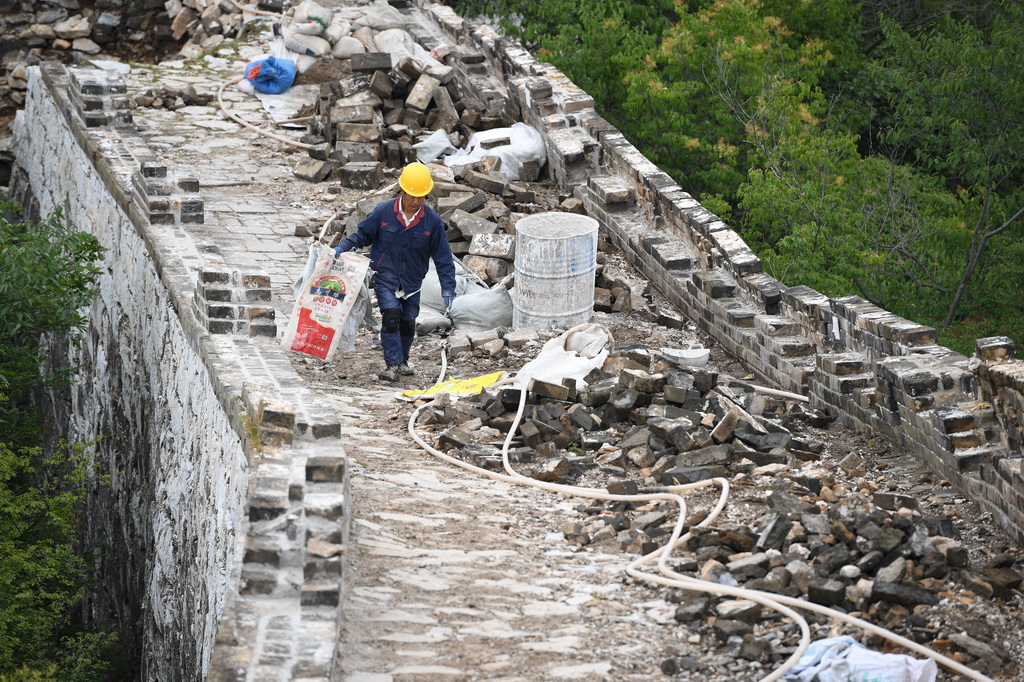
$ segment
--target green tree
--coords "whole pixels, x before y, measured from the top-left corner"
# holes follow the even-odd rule
[[[94,237],[65,228],[60,210],[39,224],[12,222],[0,217],[0,519],[0,667],[0,680],[69,680],[85,682],[102,678],[106,664],[103,656],[116,637],[83,631],[73,623],[73,611],[89,579],[89,560],[76,542],[81,507],[90,488],[100,482],[87,445],[45,447],[44,424],[31,400],[34,389],[67,383],[73,368],[56,366],[47,361],[45,350],[48,338],[61,337],[74,344],[87,321],[82,310],[92,299],[99,270],[95,263],[104,250]],[[11,215],[18,209],[11,203],[1,203],[0,214]]]
[[[39,387],[58,385],[68,379],[74,368],[56,366],[46,362],[44,342],[47,334],[65,334],[72,343],[77,341],[76,332],[83,329],[87,321],[82,310],[94,297],[94,283],[100,269],[95,264],[104,250],[96,238],[89,234],[68,230],[64,225],[60,208],[38,225],[0,219],[0,379],[10,400],[0,403],[0,423],[6,431],[6,439],[31,444],[39,429],[30,402],[31,391]],[[0,216],[15,214],[18,207],[8,202],[0,202]]]
[[[832,296],[855,292],[881,306],[893,308],[909,302],[908,292],[925,288],[945,292],[943,275],[932,253],[940,226],[949,224],[949,203],[941,185],[926,176],[881,156],[860,157],[856,136],[843,130],[834,99],[827,99],[821,89],[797,79],[767,74],[758,97],[746,100],[732,86],[727,66],[719,65],[717,91],[746,130],[746,141],[755,151],[748,179],[739,189],[745,235],[764,260],[770,272],[783,281],[804,283]]]
[[[976,276],[998,264],[992,257],[1007,247],[999,239],[1020,239],[1020,219],[1024,214],[1024,64],[1020,58],[1024,12],[1016,4],[1001,7],[1002,21],[995,21],[987,32],[968,21],[945,16],[936,26],[913,36],[891,21],[882,23],[895,55],[889,68],[897,87],[893,100],[895,122],[887,137],[892,145],[904,148],[914,163],[943,179],[958,195],[962,203],[962,229],[970,242],[963,255],[963,268],[944,319],[946,327],[954,322]]]

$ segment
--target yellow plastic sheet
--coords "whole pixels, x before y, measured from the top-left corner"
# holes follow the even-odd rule
[[[401,393],[402,398],[415,399],[429,397],[445,393],[458,397],[474,395],[495,384],[506,376],[506,372],[500,371],[468,379],[460,380],[451,379],[437,384],[425,390],[411,390]]]

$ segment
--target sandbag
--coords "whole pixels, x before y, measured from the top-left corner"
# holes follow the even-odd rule
[[[456,297],[448,313],[456,329],[467,331],[480,331],[511,326],[513,314],[513,304],[508,291],[504,286],[498,284],[488,290],[473,293]]]
[[[336,260],[332,248],[322,245],[316,247],[315,261],[310,274],[296,302],[282,341],[285,348],[329,361],[337,349],[348,320],[364,287],[369,266],[369,258],[353,252],[342,253]]]
[[[312,20],[301,22],[292,22],[290,25],[291,30],[298,34],[319,36],[324,32],[325,28],[319,22]]]
[[[308,55],[298,55],[294,60],[296,65],[297,73],[302,74],[315,65],[320,62],[322,58]]]
[[[405,17],[388,3],[387,0],[376,0],[373,4],[369,5],[361,18],[353,22],[353,26],[371,28],[377,31],[395,28],[403,28],[406,23]]]
[[[501,284],[489,289],[455,257],[456,281],[456,297],[450,309],[446,311],[443,302],[438,277],[432,261],[421,287],[421,311],[417,319],[417,333],[430,333],[441,327],[446,328],[452,326],[459,330],[478,331],[510,326],[512,322],[512,300],[507,290]],[[446,314],[451,323],[447,325],[440,321]]]
[[[270,94],[279,94],[290,88],[295,79],[297,71],[295,63],[290,60],[277,58],[272,55],[262,59],[251,62],[246,66],[244,71],[245,79],[250,81],[255,89],[260,92]]]
[[[351,31],[351,26],[349,22],[345,21],[335,21],[328,26],[321,35],[325,39],[334,45],[341,39],[349,35]]]
[[[352,37],[358,39],[364,46],[367,52],[375,52],[377,49],[374,38],[373,30],[367,27],[357,27],[353,25]]]
[[[521,167],[522,162],[529,159],[537,159],[542,167],[546,161],[546,150],[540,133],[526,123],[516,122],[509,128],[501,128],[478,132],[471,137],[466,149],[457,151],[443,159],[446,166],[467,165],[478,162],[485,156],[495,156],[501,159],[500,173],[510,180],[515,181],[520,179]],[[486,148],[482,145],[505,138],[510,139],[508,144]]]
[[[319,35],[332,23],[334,14],[331,10],[326,8],[311,0],[304,0],[295,10],[293,17],[293,28],[296,24],[314,22],[319,25],[320,29],[312,35]]]
[[[331,51],[331,44],[326,40],[318,36],[297,34],[287,29],[283,29],[284,44],[287,49],[300,55],[321,56]]]
[[[339,59],[350,58],[352,55],[365,53],[366,49],[362,42],[353,37],[343,37],[336,42],[332,48],[331,53],[334,57]]]
[[[442,297],[439,280],[433,261],[431,260],[420,290],[421,296],[420,300],[421,306],[443,314],[445,309]],[[455,292],[457,297],[475,294],[487,291],[487,287],[483,285],[477,276],[466,268],[458,258],[454,258],[456,286]]]

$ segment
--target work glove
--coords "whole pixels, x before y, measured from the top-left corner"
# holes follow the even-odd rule
[[[455,295],[447,295],[441,296],[445,307],[445,311],[447,312],[450,310],[455,298]]]

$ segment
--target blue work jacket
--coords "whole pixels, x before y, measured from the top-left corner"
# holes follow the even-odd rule
[[[425,204],[407,227],[398,216],[400,198],[385,201],[378,205],[370,215],[359,224],[356,232],[342,241],[336,250],[338,254],[356,248],[370,246],[371,267],[375,272],[375,287],[383,286],[392,291],[401,291],[410,295],[420,289],[429,267],[428,259],[433,259],[439,279],[442,296],[454,296],[456,284],[454,261],[443,223],[435,211]]]

